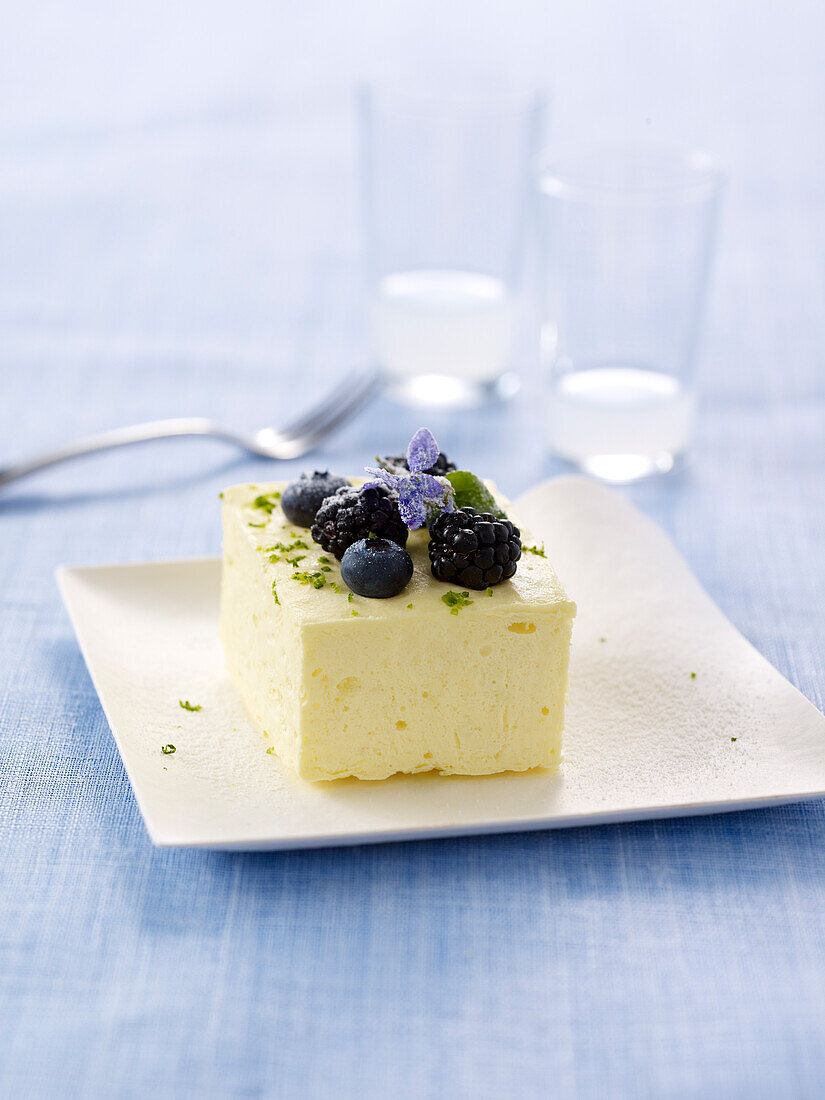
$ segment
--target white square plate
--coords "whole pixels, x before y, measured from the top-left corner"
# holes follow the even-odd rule
[[[59,570],[59,583],[87,664],[112,729],[151,838],[157,845],[263,849],[334,845],[576,825],[746,808],[825,795],[825,718],[746,642],[708,597],[662,531],[615,494],[583,478],[563,478],[538,486],[518,503],[518,517],[540,538],[580,610],[574,631],[564,762],[559,770],[481,777],[399,776],[380,782],[305,783],[281,766],[247,716],[228,679],[217,634],[220,561],[208,560]],[[178,705],[182,698],[203,708],[190,714]],[[177,746],[173,756],[160,752],[167,742]]]

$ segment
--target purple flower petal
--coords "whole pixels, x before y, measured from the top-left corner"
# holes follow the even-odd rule
[[[365,467],[365,472],[373,476],[373,480],[370,484],[370,487],[376,486],[382,483],[391,488],[396,488],[399,478],[387,471],[380,468]]]
[[[429,429],[421,427],[413,436],[407,449],[407,459],[410,471],[414,473],[419,473],[434,465],[437,460],[439,452],[438,444]]]
[[[401,479],[398,486],[399,498],[399,509],[403,520],[408,527],[413,530],[422,526],[426,521],[427,515],[422,492],[412,479]]]
[[[444,486],[435,476],[423,473],[415,474],[414,479],[420,486],[426,500],[434,502],[439,502],[443,500],[447,494]]]

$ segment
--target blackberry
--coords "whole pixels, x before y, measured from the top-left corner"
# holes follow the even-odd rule
[[[316,471],[312,474],[302,473],[297,481],[293,481],[284,489],[281,499],[281,507],[287,519],[295,525],[307,528],[311,527],[317,511],[324,499],[332,494],[339,488],[349,484],[345,478],[332,474],[327,471]]]
[[[443,476],[449,473],[458,470],[456,464],[449,460],[443,452],[439,452],[436,462],[424,472],[434,476]],[[387,456],[384,461],[396,466],[399,466],[405,469],[409,469],[408,462],[406,455],[396,455],[394,456]]]
[[[325,499],[318,511],[311,529],[312,538],[327,551],[332,552],[339,561],[349,546],[373,533],[381,538],[388,539],[403,547],[407,543],[408,529],[401,517],[396,497],[387,487],[356,488],[348,486],[338,490],[331,496]]]
[[[478,513],[473,507],[465,507],[455,512],[440,514],[430,528],[429,553],[432,573],[436,579],[474,589],[481,589],[495,585],[514,575],[521,555],[520,531],[510,520],[497,518],[490,513]]]

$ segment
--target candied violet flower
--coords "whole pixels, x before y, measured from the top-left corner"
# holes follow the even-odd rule
[[[399,509],[403,520],[410,529],[420,528],[441,512],[454,510],[454,489],[446,478],[437,477],[423,472],[436,463],[439,452],[438,444],[428,428],[421,428],[413,436],[406,453],[409,471],[394,466],[388,469],[383,466],[375,468],[367,467],[367,472],[372,475],[372,480],[366,482],[366,486],[382,485],[397,490],[399,497]]]

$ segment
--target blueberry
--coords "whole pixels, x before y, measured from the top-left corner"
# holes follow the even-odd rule
[[[341,574],[344,581],[352,591],[359,595],[370,598],[389,598],[401,592],[409,582],[413,573],[413,564],[409,553],[395,542],[381,538],[360,539],[347,548],[341,561]]]
[[[317,512],[324,500],[338,489],[350,484],[345,478],[330,474],[328,471],[315,471],[312,475],[302,474],[298,480],[290,483],[283,491],[281,499],[281,506],[285,516],[293,524],[307,528],[312,526]]]

